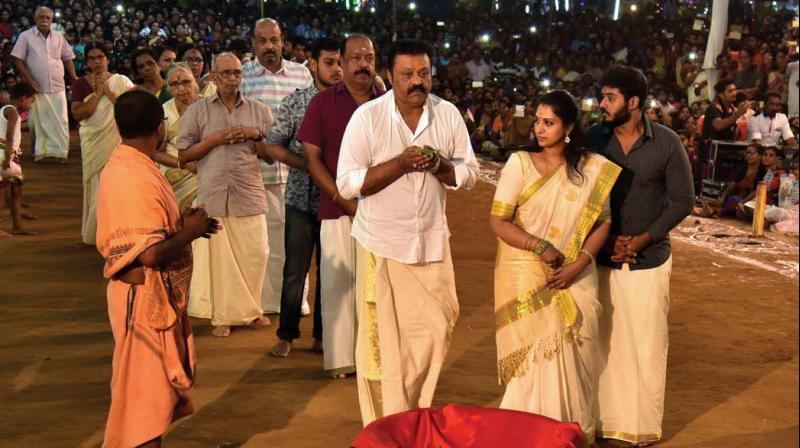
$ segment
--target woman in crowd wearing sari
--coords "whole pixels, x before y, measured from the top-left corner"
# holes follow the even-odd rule
[[[181,118],[186,110],[200,98],[200,88],[190,65],[182,61],[171,66],[167,73],[167,85],[173,98],[163,104],[166,132],[166,137],[162,149],[155,154],[155,158],[174,191],[181,211],[196,205],[197,189],[196,162],[180,163],[178,150],[176,144],[180,128]],[[194,308],[210,302],[210,279],[209,248],[207,239],[198,239],[192,242],[193,260],[194,264],[190,286],[188,308],[190,313],[197,313]]]
[[[89,43],[84,50],[85,65],[87,73],[73,82],[72,89],[71,110],[73,115],[80,123],[79,136],[80,134],[83,186],[82,240],[85,244],[94,245],[96,238],[96,199],[100,176],[105,165],[114,149],[121,141],[114,117],[114,104],[118,96],[134,87],[132,81],[124,75],[109,73],[108,68],[109,61],[107,50],[101,43]]]
[[[172,65],[167,74],[167,85],[173,98],[163,104],[166,122],[166,138],[163,150],[156,153],[155,159],[160,165],[162,171],[172,186],[182,211],[191,206],[197,195],[196,162],[192,162],[182,165],[178,157],[178,150],[175,144],[179,133],[181,117],[187,108],[199,98],[199,87],[189,65],[182,63]]]
[[[191,70],[196,80],[200,90],[200,96],[204,97],[209,96],[216,92],[216,85],[211,80],[204,78],[205,66],[205,61],[203,53],[197,47],[190,47],[183,52],[182,61],[186,63]]]
[[[536,143],[532,152],[519,151],[511,156],[502,171],[491,210],[491,227],[499,238],[495,272],[495,314],[499,381],[507,387],[500,407],[539,414],[563,421],[578,421],[588,441],[594,439],[595,426],[593,417],[595,370],[599,317],[601,312],[595,258],[610,232],[609,194],[621,169],[603,157],[584,148],[578,108],[574,99],[567,91],[557,90],[539,97],[535,111],[534,128]]]
[[[762,165],[762,149],[756,144],[749,144],[745,151],[745,164],[741,165],[731,181],[729,181],[717,200],[713,202],[707,200],[703,200],[703,207],[702,216],[708,217],[735,216],[738,212],[741,216],[747,198],[754,194],[759,181],[763,179],[768,170]]]

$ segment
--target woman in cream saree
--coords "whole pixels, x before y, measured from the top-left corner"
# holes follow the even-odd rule
[[[86,65],[91,72],[76,80],[73,86],[72,113],[80,123],[79,133],[81,146],[83,189],[83,208],[81,232],[83,243],[94,246],[97,223],[96,218],[96,199],[100,176],[105,165],[114,149],[121,141],[114,118],[114,103],[118,96],[134,87],[133,83],[125,76],[108,72],[108,59],[105,48],[96,44],[89,44],[85,50]],[[86,95],[76,94],[82,90]]]
[[[620,171],[618,167],[601,156],[587,152],[580,147],[579,112],[571,95],[564,91],[554,91],[541,97],[536,109],[535,129],[538,152],[520,152],[513,154],[502,171],[492,208],[491,225],[499,239],[495,273],[495,315],[499,381],[507,387],[500,407],[544,415],[558,420],[579,422],[587,440],[594,439],[593,413],[597,324],[601,309],[597,296],[597,275],[593,259],[607,238],[610,227],[609,193]]]
[[[181,166],[178,157],[178,150],[175,144],[179,133],[181,116],[186,109],[199,98],[199,87],[190,69],[187,65],[181,63],[172,65],[167,75],[167,85],[173,98],[163,104],[166,123],[166,137],[164,149],[156,154],[155,160],[159,163],[161,170],[173,188],[178,201],[179,207],[183,210],[192,206],[197,194],[197,186],[196,171],[194,163]]]

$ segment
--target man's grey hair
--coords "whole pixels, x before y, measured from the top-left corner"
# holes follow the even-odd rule
[[[216,56],[212,62],[212,71],[217,72],[217,62],[220,58],[227,57],[231,57],[239,61],[239,59],[234,53],[225,51],[217,55]]]
[[[52,14],[50,15],[54,15],[54,11],[50,8],[46,6],[39,6],[35,9],[34,16],[35,17],[42,11],[48,11]]]

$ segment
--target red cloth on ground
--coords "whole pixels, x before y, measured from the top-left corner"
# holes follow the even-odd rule
[[[448,405],[441,408],[428,408],[409,411],[384,417],[370,424],[357,436],[352,445],[353,448],[426,447],[446,448],[479,447],[575,448],[582,448],[584,444],[582,431],[577,423],[564,423],[547,417],[524,412],[492,408],[486,408],[458,405]]]

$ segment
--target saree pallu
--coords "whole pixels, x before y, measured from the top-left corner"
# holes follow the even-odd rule
[[[159,164],[159,167],[173,188],[181,210],[191,207],[197,195],[197,179],[196,175],[187,170]],[[167,121],[166,136],[166,152],[170,155],[178,159],[179,153],[176,144],[179,135],[181,115],[178,112],[175,100],[172,99],[163,104],[164,114]]]
[[[592,411],[595,342],[600,308],[597,296],[597,274],[593,264],[582,271],[567,290],[547,289],[546,283],[553,270],[531,252],[515,248],[499,240],[495,272],[495,316],[499,382],[508,386],[502,407],[537,413],[561,420],[578,420],[589,439],[593,436]],[[580,167],[584,177],[580,184],[570,179],[564,166],[542,176],[537,172],[528,153],[513,154],[503,170],[492,207],[492,216],[513,218],[515,224],[530,234],[547,240],[565,256],[565,264],[575,260],[587,236],[597,221],[610,220],[609,194],[621,169],[598,154],[587,156]]]
[[[114,118],[114,104],[104,95],[100,100],[93,114],[80,122],[79,132],[81,145],[81,152],[83,187],[83,207],[81,231],[83,242],[87,244],[94,244],[96,231],[96,198],[100,175],[112,152],[121,141]],[[133,87],[133,83],[126,77],[122,75],[114,74],[107,81],[110,88],[114,94],[118,96]],[[92,93],[84,99],[84,103],[90,101],[96,95]]]
[[[157,268],[142,267],[145,281],[140,284],[128,284],[117,279],[118,275],[137,262],[140,255],[152,246],[174,235],[180,228],[180,213],[171,188],[150,158],[133,148],[122,145],[116,148],[101,176],[98,194],[98,220],[97,247],[105,262],[103,274],[109,281],[107,292],[109,318],[115,342],[112,365],[111,402],[104,439],[104,447],[127,447],[140,445],[164,433],[171,422],[194,411],[191,389],[194,380],[195,364],[193,336],[187,311],[188,289],[192,271],[192,251],[188,246],[173,260]]]

